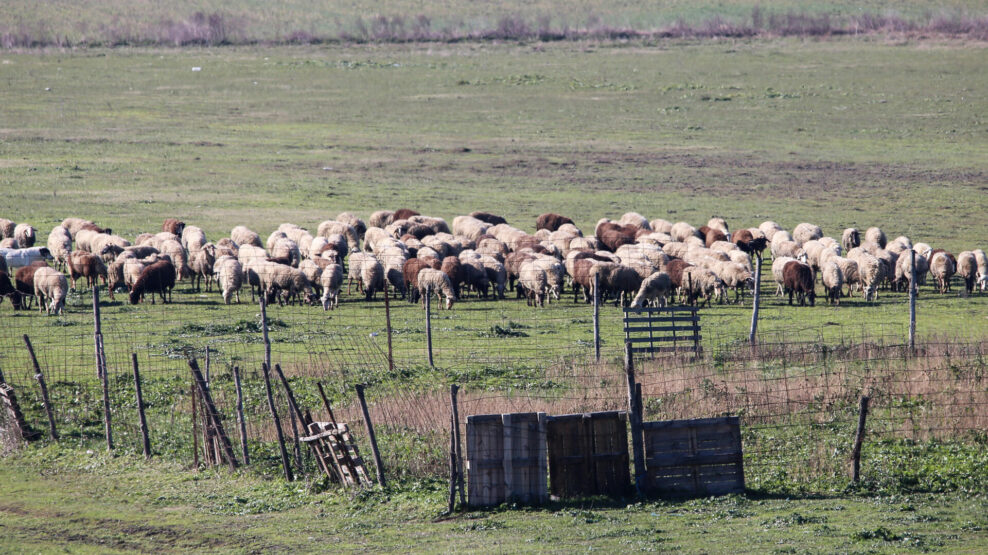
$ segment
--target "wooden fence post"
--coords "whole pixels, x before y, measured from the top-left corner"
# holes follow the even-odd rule
[[[269,338],[269,333],[266,312],[266,301],[263,290],[259,301],[261,314],[261,327],[264,346],[264,363],[269,370],[271,367],[271,346]]]
[[[428,354],[428,362],[430,367],[434,368],[433,350],[432,343],[431,316],[431,298],[432,288],[427,286],[425,304],[426,320],[426,334]]]
[[[233,451],[232,446],[224,429],[220,418],[213,401],[207,384],[198,366],[196,359],[192,358],[188,362],[190,368],[203,404],[203,410],[205,414],[206,420],[210,425],[209,427],[214,439],[218,444],[217,448],[227,459],[232,470],[238,466],[238,462]]]
[[[112,451],[114,447],[112,435],[111,414],[111,407],[109,393],[108,372],[105,360],[105,352],[103,348],[103,339],[101,333],[97,338],[97,345],[99,364],[101,371],[102,390],[104,414],[104,424],[107,449]],[[94,286],[94,293],[99,290]]]
[[[94,322],[94,339],[95,355],[97,366],[97,377],[102,378],[105,367],[101,345],[102,345],[101,321],[101,317],[99,299],[99,291],[97,287],[92,288],[92,299]]]
[[[382,488],[386,487],[383,465],[377,443],[372,422],[369,413],[364,394],[364,384],[357,384],[355,387],[361,407],[366,429],[371,443],[372,452],[375,460],[376,470],[378,481]]]
[[[205,349],[204,378],[206,383],[209,384],[210,382],[210,372],[211,368],[210,351],[210,347],[207,345]]]
[[[908,338],[910,354],[915,354],[916,315],[916,299],[918,292],[918,287],[915,260],[916,253],[914,249],[910,248],[911,269],[911,273],[909,297],[909,334]]]
[[[239,366],[234,366],[233,370],[237,399],[237,404],[236,408],[238,417],[238,423],[243,457],[245,466],[249,465],[249,455],[247,441],[246,427],[243,409],[243,398]]]
[[[194,468],[198,470],[199,466],[198,441],[198,437],[197,392],[196,386],[193,379],[190,389],[192,429],[193,456]]]
[[[601,348],[599,312],[600,301],[599,282],[599,273],[594,271],[593,298],[593,325],[594,347],[595,359],[599,364],[601,356],[600,352]]]
[[[34,378],[38,381],[42,396],[43,407],[46,413],[49,425],[49,435],[51,440],[57,440],[58,436],[53,412],[48,391],[47,385],[32,345],[28,335],[24,333],[23,338],[33,364],[35,374]],[[0,382],[4,381],[0,378]]]
[[[756,344],[756,337],[759,313],[760,301],[760,286],[762,259],[760,253],[756,258],[756,269],[754,281],[754,294],[752,315],[749,336],[749,343],[753,348]]]
[[[394,362],[392,346],[392,329],[390,313],[389,291],[389,287],[385,287],[384,290],[385,312],[386,320],[386,327],[388,351],[388,356],[389,372],[394,372]]]
[[[333,412],[330,404],[324,391],[323,386],[321,382],[317,382],[317,386],[325,408],[329,416],[331,422],[335,427],[337,424],[335,416]]]
[[[262,370],[264,377],[266,388],[266,393],[269,407],[275,426],[285,477],[287,481],[293,481],[294,477],[291,468],[287,451],[285,446],[284,437],[279,417],[273,399],[269,368],[266,363],[262,363]]]
[[[457,486],[459,489],[459,494],[461,506],[465,506],[465,499],[464,476],[462,460],[462,447],[457,397],[459,386],[455,384],[450,385],[451,407],[451,411],[453,422],[453,426],[452,431],[455,436],[455,458],[456,466]]]
[[[859,418],[852,455],[853,461],[852,479],[855,483],[859,481],[860,467],[860,460],[861,450],[865,432],[865,427],[870,397],[866,395],[860,398],[859,407]]]
[[[292,390],[279,364],[275,364],[274,368],[285,390],[287,399],[289,403],[291,421],[293,429],[295,435],[294,444],[296,464],[300,474],[304,474],[304,469],[299,441],[298,426],[295,421],[308,433],[308,422],[299,406]]]
[[[633,358],[632,344],[626,342],[624,362],[627,380],[628,394],[629,418],[631,427],[635,474],[635,487],[640,496],[643,492],[643,486],[646,474],[645,465],[641,414],[639,412],[639,404],[637,398],[637,391]]]
[[[456,423],[451,413],[450,424],[450,450],[449,469],[450,473],[449,480],[449,488],[447,514],[452,514],[455,507],[457,476],[456,445],[456,432],[455,434]],[[456,387],[455,385],[450,387]]]
[[[143,400],[140,375],[139,371],[137,354],[132,352],[132,365],[134,374],[136,397],[139,416],[140,431],[142,436],[142,445],[145,458],[150,459],[152,455],[147,422],[145,412],[145,406]]]

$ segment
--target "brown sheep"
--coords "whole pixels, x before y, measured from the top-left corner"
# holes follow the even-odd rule
[[[74,251],[70,253],[68,261],[72,289],[75,290],[75,284],[79,277],[85,277],[87,285],[90,289],[98,286],[98,279],[102,278],[104,284],[107,284],[107,268],[103,261],[100,257],[84,251]],[[111,290],[110,296],[113,297]]]
[[[9,297],[14,309],[17,310],[21,309],[21,295],[11,283],[9,274],[6,272],[0,271],[0,303],[2,303],[3,299]]]
[[[29,265],[17,269],[15,273],[15,286],[22,298],[26,297],[26,301],[22,303],[21,308],[30,309],[33,300],[35,296],[34,287],[34,274],[39,268],[48,267],[47,263],[43,261],[35,261]]]
[[[459,259],[454,256],[448,256],[442,260],[441,267],[441,271],[446,274],[449,278],[455,294],[457,298],[461,298],[460,285],[466,281],[466,274]]]
[[[164,220],[162,227],[162,231],[169,232],[181,237],[186,224],[177,219],[173,218],[168,218]]]
[[[551,232],[559,229],[559,227],[565,224],[574,224],[573,220],[561,215],[553,213],[545,213],[538,216],[536,222],[536,230],[545,229]]]
[[[176,276],[176,268],[168,258],[162,258],[145,268],[131,290],[129,298],[130,304],[137,304],[145,294],[150,294],[151,302],[155,305],[155,292],[161,296],[163,303],[169,302],[172,290],[175,284]]]
[[[413,216],[417,216],[421,214],[413,209],[402,208],[395,211],[392,216],[391,221],[394,222],[401,220],[406,220]]]
[[[709,249],[716,241],[728,241],[727,236],[721,230],[708,228],[704,226],[698,230],[705,235],[705,246]]]
[[[814,306],[815,300],[815,288],[813,272],[809,265],[797,261],[787,262],[783,269],[783,287],[785,294],[788,294],[789,304],[792,305],[794,292],[796,295],[800,306],[804,306],[808,298],[810,306]]]
[[[403,263],[402,272],[408,293],[408,300],[413,303],[418,302],[418,275],[421,270],[425,268],[431,268],[436,270],[440,270],[441,264],[438,259],[432,258],[425,259],[411,258]]]
[[[634,243],[638,228],[634,226],[627,226],[612,222],[604,222],[597,227],[596,234],[596,238],[602,245],[612,252],[616,251],[622,245]]]
[[[472,217],[484,222],[494,225],[503,224],[508,224],[505,218],[490,213],[479,211],[468,214]]]

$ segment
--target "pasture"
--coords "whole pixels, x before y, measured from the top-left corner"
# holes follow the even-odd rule
[[[1,216],[35,225],[41,236],[68,215],[89,218],[127,237],[159,229],[164,217],[179,217],[217,239],[241,223],[265,236],[284,221],[310,228],[346,209],[366,219],[373,210],[407,207],[447,219],[476,210],[491,211],[531,233],[536,215],[550,211],[570,215],[585,232],[601,217],[617,218],[626,211],[701,225],[716,214],[738,229],[774,219],[787,228],[808,220],[838,239],[842,228],[873,226],[953,251],[984,247],[988,148],[985,120],[984,44],[869,37],[857,40],[480,43],[1,52],[0,75],[5,93],[0,139]],[[753,452],[758,498],[611,506],[561,506],[530,512],[493,511],[432,525],[444,497],[435,466],[413,467],[416,460],[442,460],[444,436],[416,440],[387,432],[382,440],[403,479],[387,493],[323,494],[316,479],[290,488],[258,474],[277,475],[274,451],[263,451],[254,474],[192,473],[178,468],[188,457],[182,441],[158,442],[166,460],[149,466],[159,478],[141,485],[130,456],[88,458],[85,449],[100,449],[98,410],[65,409],[71,446],[37,448],[47,477],[37,477],[21,455],[2,460],[0,474],[23,483],[24,500],[0,508],[18,522],[14,541],[38,542],[36,519],[63,516],[38,513],[50,487],[93,475],[124,477],[123,486],[73,484],[72,496],[98,495],[103,501],[78,504],[80,511],[123,513],[114,496],[131,496],[147,515],[193,505],[217,524],[233,522],[234,504],[257,504],[265,524],[236,522],[254,538],[245,544],[201,543],[204,530],[182,518],[166,536],[171,547],[243,550],[297,546],[298,536],[350,538],[349,548],[407,546],[410,539],[395,530],[411,521],[432,550],[483,549],[496,537],[505,550],[553,550],[561,546],[712,551],[740,530],[770,530],[743,547],[758,552],[782,542],[793,549],[902,551],[971,548],[984,541],[983,437],[938,445],[891,435],[873,462],[876,474],[900,466],[914,470],[921,486],[903,486],[890,471],[859,491],[847,486],[840,468],[829,467],[807,480],[775,474],[778,453]],[[362,339],[357,355],[383,348],[383,300],[367,303],[353,293],[332,313],[317,307],[270,307],[269,317],[286,325],[274,330],[275,350],[309,402],[313,377],[387,383],[386,394],[410,403],[454,383],[509,397],[522,390],[535,399],[564,396],[592,378],[558,361],[588,352],[590,308],[569,296],[538,311],[521,302],[468,299],[436,317],[437,371],[424,367],[421,307],[391,300],[398,373],[313,374],[309,367],[350,337]],[[120,295],[103,308],[114,372],[126,378],[127,350],[138,347],[161,411],[153,426],[175,420],[182,355],[212,344],[220,365],[259,363],[255,304],[223,305],[218,293],[194,293],[182,282],[171,305],[129,307]],[[767,338],[835,345],[857,340],[904,341],[908,312],[905,294],[883,292],[877,304],[846,298],[840,306],[790,307],[776,297],[766,263],[760,331]],[[56,397],[71,404],[77,383],[93,385],[89,294],[71,294],[66,315],[55,319],[0,306],[5,328],[0,364],[7,375],[29,377],[19,334],[30,333],[47,368],[63,368]],[[988,295],[960,296],[957,280],[949,296],[924,287],[919,298],[919,332],[924,341],[983,341],[988,331]],[[747,336],[751,301],[717,306],[704,310],[704,347],[715,360]],[[855,407],[843,398],[833,401],[834,427],[759,431],[759,442],[780,441],[786,453],[800,451],[800,433],[841,445]],[[124,549],[157,546],[152,531],[133,531],[123,516],[108,529],[121,538],[86,535],[84,542]],[[602,312],[605,362],[620,358],[619,311],[609,304]],[[973,356],[959,363],[956,375],[977,384],[985,361]],[[318,531],[303,523],[314,511],[354,527]],[[686,514],[726,522],[705,542],[690,535],[701,523]],[[561,530],[591,524],[595,535],[577,539]],[[783,501],[772,496],[808,493],[836,498]],[[330,391],[333,402],[347,402],[344,390]]]

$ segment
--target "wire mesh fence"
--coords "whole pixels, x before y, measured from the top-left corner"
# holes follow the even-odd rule
[[[480,300],[443,311],[434,303],[431,317],[434,366],[428,364],[425,312],[421,305],[391,298],[387,307],[380,295],[374,302],[342,303],[340,310],[274,305],[267,309],[272,364],[280,364],[303,410],[311,410],[316,420],[329,420],[316,383],[322,383],[337,421],[348,422],[365,454],[371,453],[353,386],[366,383],[367,402],[388,474],[394,478],[443,476],[447,469],[451,413],[448,385],[458,383],[461,426],[469,415],[543,411],[552,415],[628,409],[620,308],[601,307],[602,360],[594,360],[591,305],[560,301],[543,310],[525,310]],[[742,418],[745,464],[749,485],[767,487],[781,479],[815,484],[845,481],[860,395],[872,395],[868,434],[876,441],[983,441],[988,424],[988,385],[985,338],[927,338],[911,353],[902,328],[762,328],[756,350],[738,337],[735,312],[702,313],[704,350],[700,356],[635,357],[646,421],[734,415]],[[225,305],[209,294],[189,292],[177,303],[128,305],[118,300],[104,300],[101,324],[106,361],[112,429],[117,449],[141,450],[131,353],[138,355],[153,450],[157,454],[191,462],[196,430],[188,358],[197,358],[236,453],[242,452],[233,369],[242,373],[244,422],[252,466],[277,476],[280,463],[273,420],[260,367],[266,356],[259,305],[248,303]],[[64,440],[92,446],[104,441],[102,387],[97,375],[92,306],[89,294],[72,294],[65,315],[55,318],[24,312],[5,315],[0,337],[0,369],[19,395],[27,416],[41,427],[41,399],[22,337],[30,335],[49,386],[55,418]],[[273,382],[274,405],[289,438],[305,434],[291,413],[283,386]],[[291,463],[311,473],[318,469],[303,445],[296,450],[290,439]]]

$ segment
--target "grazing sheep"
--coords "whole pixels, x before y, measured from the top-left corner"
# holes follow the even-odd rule
[[[490,286],[490,280],[486,269],[480,259],[471,258],[461,261],[461,273],[464,279],[465,290],[472,290],[478,293],[482,298],[487,299]]]
[[[785,230],[777,223],[773,221],[765,221],[757,227],[764,235],[768,239],[769,243],[774,242],[774,235],[778,232]]]
[[[144,268],[131,290],[129,297],[130,304],[137,304],[145,294],[149,294],[153,305],[155,302],[155,292],[161,296],[163,303],[169,302],[171,295],[171,291],[174,287],[176,278],[176,266],[166,258],[162,258]]]
[[[302,258],[301,252],[297,243],[286,236],[277,239],[271,249],[269,258],[273,261],[282,264],[288,265],[297,268]]]
[[[545,272],[547,281],[547,288],[546,292],[555,300],[559,300],[564,287],[565,269],[558,259],[550,256],[540,255],[535,259],[534,263]]]
[[[807,299],[811,307],[815,305],[815,293],[813,273],[809,265],[796,261],[787,262],[783,269],[783,288],[785,293],[789,298],[789,304],[792,305],[793,295],[796,295],[800,306],[804,306]]]
[[[650,227],[653,231],[666,234],[670,234],[673,224],[667,220],[659,218],[650,221]]]
[[[424,226],[431,230],[432,234],[444,233],[449,234],[451,233],[449,226],[445,220],[441,218],[419,215],[414,215],[407,218],[410,223]]]
[[[330,264],[322,270],[320,278],[320,285],[322,288],[322,293],[321,300],[324,311],[337,308],[339,303],[339,295],[343,280],[343,267],[339,264]]]
[[[844,281],[844,277],[839,266],[832,260],[829,260],[823,264],[820,270],[823,285],[828,303],[839,305],[843,285]]]
[[[53,268],[45,266],[38,268],[34,275],[34,295],[38,298],[39,310],[43,310],[48,314],[62,315],[68,290],[68,284],[65,275]]]
[[[14,238],[14,232],[16,228],[16,223],[8,219],[0,218],[0,239]]]
[[[503,264],[495,258],[490,256],[482,255],[480,261],[486,271],[488,281],[494,286],[494,292],[498,299],[504,299],[504,297],[507,281],[507,272]]]
[[[956,271],[956,265],[951,255],[944,251],[940,251],[933,254],[930,261],[929,268],[930,273],[934,276],[940,293],[943,294],[949,290],[949,281]]]
[[[425,268],[440,270],[440,262],[435,258],[429,259],[411,258],[403,264],[402,272],[408,294],[408,301],[415,303],[418,299],[418,275],[421,270]]]
[[[201,280],[205,279],[206,285],[206,292],[210,291],[210,286],[212,282],[214,273],[214,266],[216,259],[216,247],[211,243],[205,243],[201,248],[191,252],[189,260],[189,268],[193,276],[194,284],[196,291],[200,291]]]
[[[34,246],[36,239],[36,228],[24,223],[15,225],[14,236],[20,248],[28,248]]]
[[[700,227],[700,232],[704,235],[705,241],[705,246],[710,247],[715,243],[722,242],[727,242],[727,235],[719,230],[705,227]]]
[[[239,247],[237,257],[246,271],[248,265],[253,261],[260,261],[267,260],[268,256],[266,251],[262,248],[251,244],[244,244]]]
[[[666,298],[669,294],[672,288],[670,276],[664,272],[660,271],[652,274],[643,280],[638,292],[632,301],[629,307],[642,307],[646,301],[651,307],[657,300],[657,306],[662,307],[666,306]]]
[[[801,223],[794,229],[792,234],[795,242],[801,246],[807,242],[813,240],[820,240],[823,236],[822,229],[818,226],[808,223]]]
[[[877,244],[881,248],[886,248],[887,242],[885,233],[879,227],[871,227],[865,231],[865,241]]]
[[[606,301],[612,294],[615,299],[615,306],[626,306],[637,293],[641,286],[643,279],[640,274],[634,268],[618,263],[609,264],[605,263],[596,265],[590,272],[598,275],[601,292],[600,297],[602,303]]]
[[[573,220],[561,215],[553,213],[545,213],[538,216],[536,220],[536,230],[545,229],[549,230],[550,232],[558,230],[561,225],[566,224],[574,224]]]
[[[384,273],[385,278],[391,285],[399,296],[403,298],[407,295],[407,290],[404,276],[402,271],[405,263],[408,259],[408,253],[402,248],[395,246],[388,246],[375,255],[381,263]]]
[[[627,212],[618,220],[618,224],[626,226],[633,226],[645,230],[652,231],[649,221],[642,215],[636,212]]]
[[[259,248],[263,248],[263,244],[259,235],[255,232],[244,226],[236,226],[231,230],[230,239],[240,247],[247,245],[251,245]]]
[[[985,292],[988,288],[988,257],[983,249],[976,249],[973,251],[977,266],[977,281],[979,285],[980,291]]]
[[[69,254],[72,250],[72,239],[67,229],[61,226],[56,226],[50,231],[47,242],[47,246],[58,267],[63,269],[67,266]]]
[[[71,284],[71,289],[75,291],[75,283],[79,277],[85,277],[87,286],[90,289],[98,287],[98,279],[102,278],[105,285],[108,279],[108,271],[106,266],[100,257],[84,251],[75,251],[70,254],[68,262],[68,268],[70,272]]]
[[[162,227],[162,231],[171,233],[178,236],[182,236],[184,230],[187,225],[183,222],[174,218],[168,218],[164,220]]]
[[[373,255],[360,252],[354,252],[350,254],[349,261],[350,266],[348,274],[348,295],[352,285],[353,279],[357,280],[359,290],[365,294],[365,298],[369,301],[373,299],[376,292],[385,288],[383,267],[380,263]]]
[[[731,251],[728,251],[727,254],[730,260],[735,263],[740,264],[750,271],[754,271],[754,268],[751,257],[749,254],[739,250],[735,250]]]
[[[841,245],[845,251],[849,251],[854,248],[859,247],[861,243],[860,234],[857,228],[846,228],[842,234]]]
[[[777,258],[773,261],[771,269],[775,283],[777,284],[776,296],[781,298],[784,294],[784,267],[790,262],[796,261],[796,259],[792,257],[786,257],[782,256]]]
[[[137,281],[145,268],[158,260],[157,255],[146,259],[139,259],[131,258],[122,260],[122,267],[120,271],[122,274],[122,283],[131,291],[134,285]],[[113,273],[117,273],[115,269]],[[112,272],[108,271],[108,275]]]
[[[866,252],[855,249],[848,253],[848,258],[857,263],[858,269],[858,274],[862,291],[866,301],[877,300],[878,287],[886,277],[886,265],[876,257]],[[856,254],[852,257],[852,251]]]
[[[16,239],[12,238],[8,238],[6,239],[0,240],[0,248],[9,249],[18,249],[19,245]]]
[[[759,233],[760,236],[756,237],[754,233],[747,229],[741,229],[734,233],[731,239],[734,244],[742,251],[746,253],[759,255],[767,248],[767,243],[764,237]]]
[[[781,240],[771,242],[771,252],[773,260],[782,257],[798,258],[805,253],[804,252],[800,245],[793,241]]]
[[[109,228],[102,228],[90,221],[84,219],[71,217],[64,219],[60,225],[68,230],[73,240],[75,240],[78,232],[83,229],[94,231],[97,233],[113,233]]]
[[[668,257],[684,259],[688,254],[689,248],[684,242],[673,241],[662,246],[662,250]]]
[[[965,292],[969,294],[973,293],[974,286],[977,275],[977,261],[975,255],[972,251],[963,251],[957,257],[957,274],[963,278],[965,286]]]
[[[356,231],[358,239],[363,238],[368,226],[364,221],[354,214],[350,212],[343,212],[337,215],[336,220],[350,226]],[[293,236],[292,239],[298,241]]]
[[[412,209],[402,208],[395,211],[393,215],[392,223],[399,220],[407,220],[414,216],[420,215],[419,212]]]
[[[457,298],[449,278],[447,274],[439,270],[435,270],[431,268],[422,268],[419,273],[416,280],[418,285],[418,290],[422,300],[422,306],[425,307],[426,300],[432,293],[436,293],[437,299],[441,301],[445,296],[445,309],[450,310]]]
[[[453,219],[453,234],[467,237],[474,241],[476,241],[490,229],[493,225],[470,216],[458,216]]]
[[[685,242],[688,237],[697,237],[703,239],[699,234],[698,230],[686,222],[681,222],[674,223],[669,233],[673,240],[679,242]]]
[[[393,222],[394,211],[380,210],[372,213],[369,219],[369,226],[383,229],[384,228]]]
[[[239,305],[240,301],[239,292],[242,286],[244,273],[241,263],[235,258],[231,256],[222,256],[217,258],[213,266],[215,279],[222,293],[225,304],[230,304],[233,296],[236,295],[236,300]]]
[[[45,261],[35,261],[29,265],[18,268],[14,274],[15,288],[19,292],[22,299],[22,308],[29,309],[35,296],[34,280],[34,276],[37,270],[48,266]]]
[[[708,220],[706,227],[719,231],[726,236],[730,235],[729,228],[727,222],[723,218],[717,217],[713,217]]]
[[[198,250],[207,243],[206,233],[200,228],[195,226],[185,226],[180,235],[180,241],[182,245],[190,254],[193,252]]]
[[[526,259],[519,265],[518,276],[518,291],[525,296],[528,306],[544,307],[548,280],[545,272],[541,267],[537,265],[535,259]]]
[[[463,271],[461,262],[457,257],[447,256],[442,259],[441,271],[449,277],[450,281],[457,298],[461,297],[460,285],[465,281],[465,272]]]
[[[162,242],[159,250],[163,256],[167,256],[175,267],[176,275],[176,280],[181,280],[192,276],[188,265],[188,257],[186,251],[178,241],[169,239]]]
[[[4,298],[10,298],[11,303],[13,306],[14,310],[21,310],[21,295],[12,283],[9,274],[5,271],[0,271],[0,302],[1,304]]]
[[[506,218],[486,212],[479,211],[475,211],[468,215],[483,222],[493,225],[503,224],[507,224]]]
[[[266,286],[265,291],[268,300],[272,300],[277,294],[279,305],[283,306],[290,303],[294,304],[296,298],[301,306],[304,301],[311,305],[315,305],[319,299],[312,289],[311,284],[302,271],[296,268],[282,264],[274,263],[265,277]]]
[[[744,265],[729,261],[715,261],[708,268],[720,279],[724,282],[725,288],[733,288],[735,292],[735,302],[743,302],[745,290],[753,290],[755,285],[752,271]]]
[[[908,251],[902,253],[898,258],[894,272],[894,282],[898,290],[903,291],[909,291],[911,287],[915,286],[918,294],[918,286],[925,282],[925,275],[929,270],[929,264],[926,258],[917,253],[915,255],[915,262],[916,284],[911,283],[911,276],[913,268],[911,260],[913,258]]]
[[[695,301],[702,298],[703,300],[699,302],[698,307],[702,307],[705,303],[709,308],[714,297],[717,296],[724,297],[726,287],[722,280],[716,276],[713,272],[707,269],[696,266],[689,266],[682,270],[681,281],[681,288],[686,293],[687,302],[691,304]]]
[[[347,246],[350,250],[354,250],[359,249],[359,235],[356,229],[352,225],[334,220],[327,220],[320,223],[317,229],[316,237],[324,237],[328,238],[333,235],[337,234],[342,235],[346,238]]]

